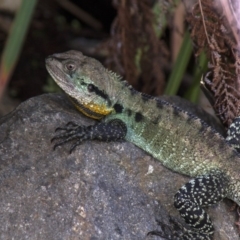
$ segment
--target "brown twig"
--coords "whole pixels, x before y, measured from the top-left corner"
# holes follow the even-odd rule
[[[201,0],[198,0],[199,4],[199,6],[202,18],[202,21],[205,33],[208,44],[210,45],[210,41],[208,35],[207,28],[206,27],[204,15],[202,7]]]

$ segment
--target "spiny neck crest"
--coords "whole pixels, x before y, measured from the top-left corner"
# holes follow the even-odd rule
[[[120,75],[116,73],[111,70],[105,68],[105,71],[113,77],[113,79],[114,79],[118,81],[122,81],[122,76],[120,76]]]

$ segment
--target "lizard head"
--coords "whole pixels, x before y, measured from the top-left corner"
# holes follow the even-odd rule
[[[71,99],[74,103],[77,108],[86,115],[92,118],[99,119],[109,114],[113,109],[113,103],[107,93],[111,86],[111,82],[112,74],[109,74],[100,62],[92,58],[84,56],[81,52],[71,50],[67,52],[56,54],[49,56],[46,60],[46,67],[49,73],[54,80]]]

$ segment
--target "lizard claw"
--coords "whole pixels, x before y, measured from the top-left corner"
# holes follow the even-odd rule
[[[74,151],[76,147],[82,143],[82,140],[79,140],[71,146],[70,151],[69,149],[70,154]]]
[[[87,129],[87,127],[82,126],[78,126],[78,125],[72,122],[70,122],[64,127],[60,127],[55,130],[55,132],[60,131],[62,132],[58,134],[51,139],[51,143],[57,140],[59,141],[54,145],[53,149],[55,150],[58,147],[62,145],[71,141],[76,140],[76,142],[72,145],[70,149],[70,153],[80,144],[85,140],[90,139]]]
[[[53,150],[57,150],[55,149],[63,143],[57,143],[59,144],[55,144],[53,147]]]
[[[66,126],[69,127],[77,127],[79,126],[75,123],[71,121],[67,123]]]
[[[59,127],[55,129],[55,132],[61,131],[66,129],[63,127]]]

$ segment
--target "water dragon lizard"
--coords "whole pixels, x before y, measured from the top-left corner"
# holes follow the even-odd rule
[[[46,67],[49,73],[56,82],[71,99],[79,111],[91,118],[100,120],[97,124],[89,126],[79,126],[73,123],[69,123],[59,131],[53,140],[57,140],[56,147],[70,141],[74,142],[71,146],[70,152],[84,141],[89,140],[111,141],[126,140],[134,144],[147,152],[157,159],[166,167],[176,172],[193,177],[190,181],[180,188],[174,198],[174,204],[181,216],[191,228],[178,235],[173,239],[199,240],[212,239],[214,230],[210,217],[202,207],[214,204],[226,197],[240,205],[240,156],[234,147],[239,129],[239,120],[229,128],[228,139],[224,138],[199,118],[166,101],[138,92],[116,74],[104,68],[102,64],[95,59],[85,56],[80,52],[71,50],[67,52],[51,55],[46,60]]]

